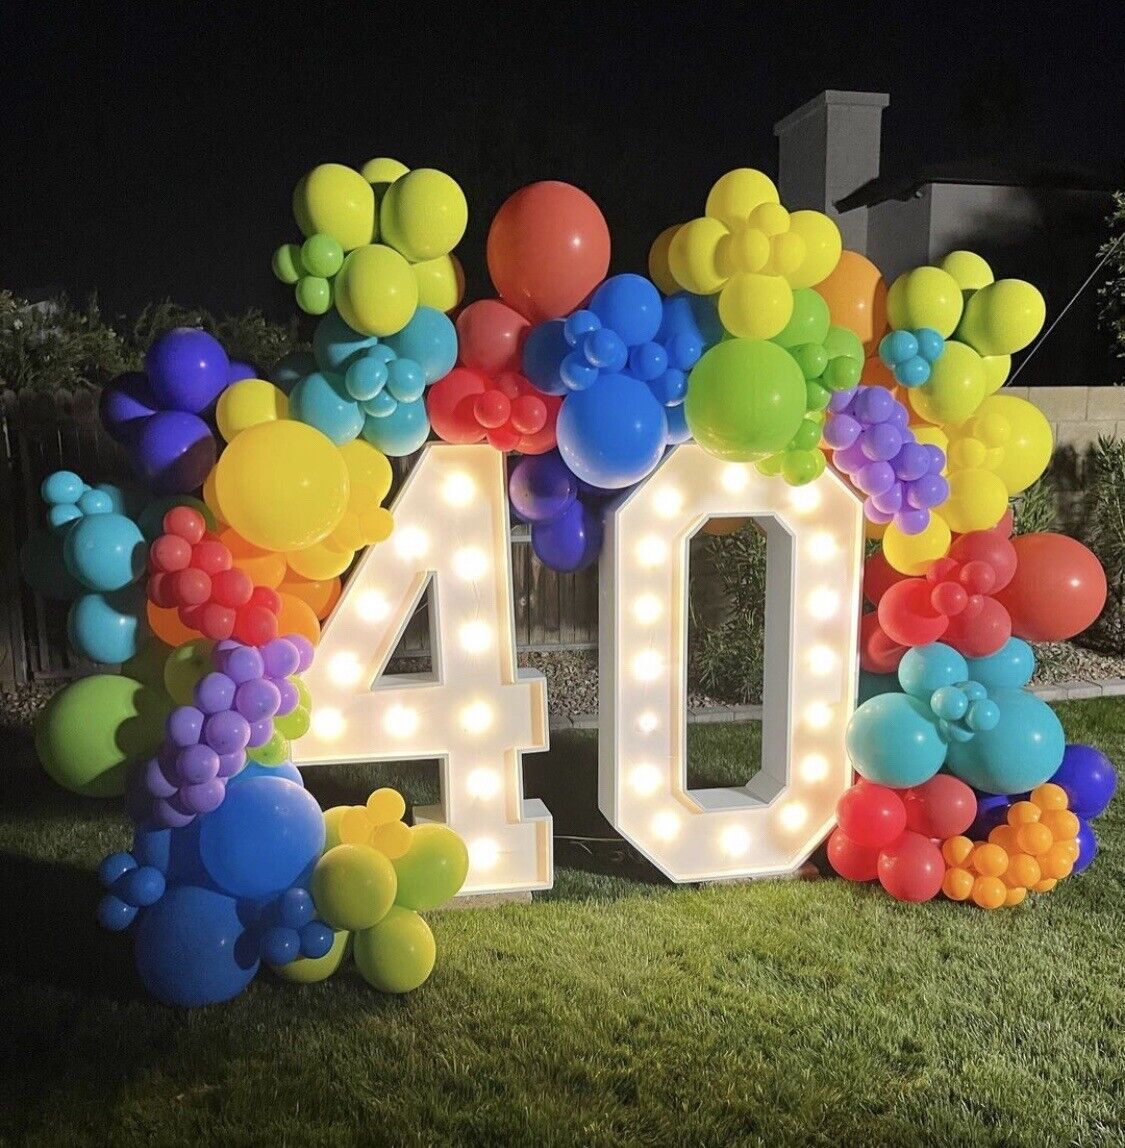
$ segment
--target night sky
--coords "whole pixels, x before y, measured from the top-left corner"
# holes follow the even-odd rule
[[[749,164],[776,173],[775,121],[825,88],[885,91],[892,97],[883,121],[884,172],[909,178],[931,162],[987,155],[1050,163],[1109,185],[1121,179],[1120,9],[1114,5],[700,4],[505,6],[492,16],[488,5],[319,4],[297,5],[6,5],[0,24],[7,51],[0,75],[6,124],[0,285],[26,293],[63,289],[78,297],[96,289],[108,313],[130,312],[164,295],[221,312],[256,305],[281,318],[294,312],[290,294],[269,274],[269,255],[279,242],[299,238],[289,208],[292,185],[311,166],[329,159],[358,166],[375,154],[448,171],[469,197],[470,228],[458,252],[470,273],[470,298],[488,292],[482,251],[488,222],[505,195],[534,179],[559,178],[582,185],[601,204],[614,238],[614,270],[643,269],[649,241],[664,226],[699,213],[712,181],[729,168]]]

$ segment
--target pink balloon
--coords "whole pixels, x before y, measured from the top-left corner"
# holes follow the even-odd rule
[[[976,818],[977,802],[974,792],[967,784],[954,776],[939,773],[927,781],[903,793],[907,826],[911,831],[929,838],[944,839],[964,833]]]
[[[836,873],[846,880],[860,882],[875,880],[878,874],[877,869],[879,850],[859,845],[847,837],[838,827],[829,837],[827,845],[827,854],[829,862]]]
[[[878,860],[878,878],[885,890],[898,901],[921,902],[934,898],[941,888],[945,871],[945,862],[937,845],[926,836],[908,830],[889,846],[880,852]]]

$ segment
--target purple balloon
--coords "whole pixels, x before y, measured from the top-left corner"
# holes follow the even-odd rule
[[[894,468],[899,479],[905,481],[912,481],[921,477],[930,470],[930,460],[925,448],[911,438],[905,441],[893,461]]]
[[[895,516],[894,512],[885,512],[878,509],[872,498],[866,498],[864,505],[864,512],[867,519],[871,522],[878,525],[886,525],[893,521]]]
[[[1080,744],[1071,744],[1066,746],[1061,764],[1050,780],[1064,789],[1068,797],[1069,809],[1082,819],[1088,820],[1101,814],[1109,804],[1116,787],[1116,773],[1112,764],[1106,756],[1094,747]]]
[[[238,685],[262,678],[265,668],[264,656],[253,646],[239,645],[224,654],[222,671]]]
[[[218,754],[206,745],[197,745],[183,749],[177,757],[177,774],[181,785],[198,785],[217,777],[220,766]]]
[[[181,800],[178,792],[174,799],[159,798],[153,802],[150,817],[156,825],[171,829],[182,828],[191,823],[195,816],[195,812],[187,812],[176,806]]]
[[[868,386],[860,389],[852,407],[852,412],[860,421],[869,424],[886,422],[896,406],[896,401],[890,391],[880,386]]]
[[[272,718],[278,711],[281,701],[280,691],[272,682],[264,678],[258,678],[239,685],[235,693],[234,708],[249,722],[254,722],[264,718]]]
[[[925,509],[907,509],[895,515],[895,524],[902,533],[908,535],[916,535],[922,533],[928,526],[930,519],[930,511]]]
[[[1080,872],[1086,869],[1092,862],[1097,854],[1098,848],[1096,837],[1088,821],[1080,818],[1080,828],[1077,836],[1080,852],[1074,866],[1074,872]]]
[[[225,779],[236,775],[244,768],[247,758],[244,749],[220,755],[220,765],[218,777]]]
[[[1007,811],[1013,801],[1013,796],[1007,795],[978,793],[976,817],[967,834],[973,841],[985,841],[993,828],[1006,823]]]
[[[188,493],[200,487],[213,466],[216,458],[216,442],[207,424],[196,415],[178,411],[159,411],[144,421],[130,446],[130,458],[135,470],[150,489],[158,493]]]
[[[864,466],[868,464],[868,460],[862,450],[860,441],[858,439],[849,446],[836,451],[833,456],[833,461],[841,470],[850,475],[856,473]]]
[[[559,518],[575,504],[578,492],[578,480],[555,451],[540,455],[524,456],[511,471],[508,488],[512,507],[520,518],[533,523],[550,522]]]
[[[117,376],[102,391],[99,404],[100,417],[104,427],[115,440],[127,446],[133,442],[143,425],[143,421],[156,413],[158,407],[146,377],[142,372],[132,371]]]
[[[200,414],[210,409],[229,383],[230,361],[220,343],[212,336],[202,330],[180,327],[167,332],[154,342],[146,354],[145,365],[154,395],[160,407],[166,410]]]
[[[231,708],[234,699],[236,687],[232,679],[225,674],[216,671],[205,675],[197,684],[194,691],[196,706],[206,714],[215,714]]]
[[[227,381],[228,385],[241,380],[258,377],[256,370],[252,365],[244,362],[234,360],[230,360],[227,375]]]
[[[250,738],[248,744],[249,748],[257,748],[267,743],[273,735],[273,723],[272,718],[264,718],[250,724]]]
[[[552,522],[533,523],[531,531],[531,542],[534,553],[549,568],[562,572],[576,571],[590,564],[597,558],[601,548],[603,531],[599,517],[577,500],[558,518]]]
[[[833,393],[829,401],[829,410],[835,413],[841,413],[847,411],[853,399],[856,395],[858,388],[853,388],[846,390],[838,391]]]
[[[166,775],[160,761],[156,758],[151,758],[144,764],[142,775],[142,783],[145,791],[152,796],[160,798],[168,798],[174,795],[177,787]]]
[[[244,750],[248,743],[251,733],[250,725],[244,716],[228,709],[214,714],[208,718],[203,730],[203,738],[206,744],[219,755],[229,755]]]
[[[906,484],[906,501],[912,507],[919,510],[924,510],[940,505],[948,495],[948,485],[945,479],[939,474],[928,473]]]
[[[222,804],[225,794],[225,783],[216,777],[205,782],[189,785],[183,788],[173,803],[179,806],[185,811],[195,814],[203,814],[212,812]]]
[[[834,413],[827,420],[824,431],[824,437],[827,444],[834,450],[841,450],[851,447],[859,437],[863,429],[861,424],[849,414],[843,413]]]
[[[865,495],[876,496],[888,491],[896,481],[894,471],[888,462],[869,462],[860,468],[855,477],[856,484]]]
[[[274,639],[264,645],[261,649],[264,670],[271,678],[283,678],[297,672],[301,661],[301,653],[292,637]]]
[[[862,438],[862,449],[867,458],[873,461],[888,461],[894,459],[903,445],[901,433],[897,428],[886,422],[873,425]]]
[[[173,710],[166,721],[165,730],[168,739],[175,747],[184,748],[198,743],[203,726],[205,714],[194,706],[180,706]]]
[[[896,514],[901,510],[904,496],[903,488],[901,482],[895,482],[886,492],[871,497],[871,505],[881,513],[888,514]]]
[[[296,685],[286,677],[278,679],[271,679],[279,691],[280,701],[277,715],[284,716],[292,712],[299,703],[299,695]]]
[[[284,639],[289,642],[297,649],[298,662],[296,672],[301,673],[309,669],[312,664],[314,655],[314,648],[311,642],[301,634],[286,635]],[[271,676],[281,676],[271,672]]]

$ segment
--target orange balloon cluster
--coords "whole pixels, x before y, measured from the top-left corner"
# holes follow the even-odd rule
[[[1007,824],[998,826],[991,831],[987,842],[975,842],[964,836],[950,837],[942,845],[942,855],[948,865],[941,888],[948,898],[958,901],[972,900],[977,906],[989,910],[1020,905],[1029,891],[1048,892],[1062,879],[1070,875],[1079,854],[1078,833],[1081,826],[1078,817],[1069,810],[1066,791],[1057,785],[1046,782],[1031,792],[1030,799],[1014,802],[1007,812]]]

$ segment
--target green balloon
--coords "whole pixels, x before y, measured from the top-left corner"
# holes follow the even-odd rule
[[[822,344],[828,334],[830,323],[829,309],[824,299],[811,288],[798,288],[793,290],[793,311],[787,326],[770,341],[787,349],[806,344]]]
[[[685,402],[685,419],[696,441],[713,455],[730,461],[753,462],[787,447],[806,412],[806,382],[796,361],[784,348],[765,340],[738,338],[719,344],[706,352],[692,370]]]
[[[405,854],[393,862],[398,878],[398,891],[395,904],[409,909],[423,911],[437,907],[454,897],[461,888],[467,876],[469,861],[467,849],[461,837],[446,825],[425,824],[413,827],[411,831],[411,846]]]
[[[340,844],[324,853],[316,864],[311,881],[311,889],[318,916],[335,929],[352,931],[370,928],[384,918],[393,905],[397,887],[395,870],[385,855],[368,845],[354,844]]]
[[[335,275],[341,268],[344,258],[344,252],[339,242],[331,234],[319,233],[307,238],[301,249],[301,261],[308,274],[327,279]]]
[[[301,310],[311,315],[323,315],[332,307],[332,290],[330,282],[326,278],[317,276],[303,276],[297,283],[295,287],[295,295],[296,301]]]
[[[283,284],[294,285],[306,272],[302,262],[302,250],[301,245],[289,243],[279,246],[274,252],[271,265],[274,274]]]
[[[173,649],[166,660],[163,672],[163,681],[165,689],[177,705],[194,705],[194,688],[202,678],[213,669],[211,656],[214,643],[206,638],[197,638]]]
[[[249,760],[255,761],[264,766],[271,767],[277,766],[290,759],[291,745],[289,739],[276,728],[269,740],[260,746],[247,748],[246,753]]]
[[[862,367],[866,357],[862,341],[850,329],[832,325],[823,341],[824,348],[829,358],[834,359],[842,356],[855,361]]]
[[[412,991],[424,983],[432,971],[436,957],[436,947],[432,932],[424,920],[415,911],[394,906],[380,923],[355,935],[353,950],[356,965],[362,976],[374,987],[382,992],[399,994]]]
[[[47,774],[62,787],[87,796],[116,797],[124,792],[126,769],[132,762],[155,754],[163,738],[163,725],[172,705],[164,693],[125,676],[100,674],[87,677],[70,684],[53,697],[36,724],[35,739],[37,752]]]
[[[310,717],[309,710],[303,706],[299,705],[295,709],[282,716],[276,716],[274,720],[275,730],[281,733],[286,739],[295,740],[305,735],[310,727]]]

